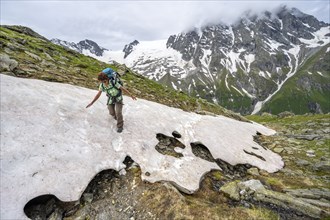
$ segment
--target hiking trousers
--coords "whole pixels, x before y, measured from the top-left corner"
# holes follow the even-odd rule
[[[124,123],[123,118],[122,112],[123,104],[122,102],[115,102],[115,103],[108,105],[109,114],[116,120],[117,120],[117,128],[122,128]]]

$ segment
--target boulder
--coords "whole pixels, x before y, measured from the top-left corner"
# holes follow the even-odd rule
[[[0,54],[0,72],[10,71],[10,72],[14,70],[18,66],[18,62],[16,60],[12,59],[10,59],[10,57],[8,55],[4,54]]]
[[[239,201],[240,199],[239,189],[237,185],[239,181],[233,181],[235,182],[230,182],[224,185],[220,188],[220,192],[222,192],[230,198],[236,201]]]
[[[296,197],[292,196],[288,194],[277,192],[269,190],[258,190],[254,193],[253,198],[254,200],[259,202],[263,202],[271,204],[274,204],[288,210],[293,210],[297,212],[298,213],[302,213],[305,215],[315,218],[320,218],[322,213],[322,209],[318,207],[308,203]]]
[[[259,180],[252,179],[244,182],[236,181],[228,183],[221,187],[220,191],[225,193],[228,197],[236,201],[243,200],[247,200],[254,201],[260,203],[272,204],[287,210],[295,211],[297,214],[301,213],[305,215],[309,216],[313,218],[320,218],[325,211],[318,207],[317,206],[327,207],[326,200],[325,202],[313,200],[310,198],[320,198],[326,190],[321,192],[317,190],[315,191],[302,190],[298,191],[292,190],[287,190],[287,192],[291,192],[291,194],[278,192],[266,189],[263,185]],[[300,195],[302,194],[309,199],[304,198],[300,198],[292,195]],[[328,213],[325,214],[328,215]]]

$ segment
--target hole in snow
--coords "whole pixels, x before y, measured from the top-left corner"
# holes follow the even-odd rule
[[[269,150],[264,146],[264,137],[261,133],[257,131],[256,133],[257,134],[253,136],[253,138],[254,142],[255,142],[265,150]],[[256,150],[259,148],[256,149],[256,147],[251,147]]]
[[[200,142],[193,142],[192,144],[191,142],[192,152],[195,156],[208,161],[210,162],[214,162],[215,160],[212,155],[208,148]]]
[[[155,147],[156,150],[160,153],[164,155],[172,156],[178,158],[183,157],[183,154],[180,153],[174,150],[177,147],[184,149],[185,147],[185,145],[175,138],[164,135],[165,134],[158,133],[156,136],[156,137],[159,141],[159,142]]]
[[[248,169],[252,167],[250,164],[242,164],[232,165],[218,158],[214,159],[208,148],[200,142],[193,142],[195,143],[191,143],[192,151],[195,156],[208,161],[210,162],[214,162],[220,167],[224,174],[234,177],[245,177]]]
[[[245,153],[256,157],[264,161],[266,161],[262,156],[258,155],[257,154],[253,152],[249,152],[245,150],[243,150]]]
[[[76,202],[63,202],[59,200],[56,196],[49,194],[45,195],[42,195],[35,198],[34,198],[27,203],[24,208],[24,214],[31,219],[48,219],[55,215],[62,217],[63,217],[65,212],[72,210],[79,207],[80,206],[76,207]]]

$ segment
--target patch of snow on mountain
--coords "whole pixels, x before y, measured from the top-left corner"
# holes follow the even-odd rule
[[[240,90],[235,87],[236,86],[231,85],[231,87],[237,91],[241,96],[245,96],[244,95]]]
[[[247,96],[251,98],[256,98],[254,97],[256,96],[252,95],[243,88],[242,89],[242,90]]]
[[[244,58],[247,63],[247,67],[246,72],[249,73],[250,71],[250,67],[251,63],[255,61],[255,55],[253,54],[246,54],[248,55],[244,55]]]
[[[231,73],[237,72],[236,60],[237,62],[239,59],[239,57],[240,53],[235,53],[232,49],[227,55],[229,59],[230,60],[226,60],[226,67],[230,72]]]
[[[265,78],[266,78],[265,72],[261,71],[259,71],[259,76],[261,76]]]
[[[278,50],[279,47],[284,45],[276,41],[269,39],[266,40],[268,41],[264,41],[269,47],[270,50],[274,52],[274,51]]]
[[[228,90],[230,91],[230,89],[228,85],[228,74],[226,74],[225,80],[225,84]]]
[[[311,34],[315,35],[314,36],[314,38],[309,40],[310,39],[299,38],[299,39],[302,43],[307,44],[307,47],[318,47],[323,46],[330,43],[330,37],[325,35],[329,34],[328,35],[330,34],[330,28],[328,25],[327,27],[323,27],[319,30]]]
[[[283,21],[280,19],[277,20],[280,22],[280,28],[282,31],[283,27]]]
[[[205,71],[205,73],[210,77],[208,78],[214,81],[214,79],[209,69],[209,67],[211,60],[211,56],[212,52],[209,48],[208,50],[202,49],[203,51],[203,56],[201,60],[202,67]]]

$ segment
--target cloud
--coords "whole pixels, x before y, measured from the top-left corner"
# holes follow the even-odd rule
[[[290,7],[296,7],[305,13],[313,15],[320,19],[329,23],[329,1],[323,1],[219,1],[45,1],[22,1],[1,1],[1,24],[16,24],[28,26],[48,38],[58,38],[64,40],[77,42],[86,39],[90,39],[95,41],[102,46],[114,50],[121,49],[127,44],[136,39],[140,41],[163,39],[167,39],[170,35],[179,33],[192,27],[202,26],[210,22],[215,23],[223,22],[228,24],[235,22],[241,14],[248,10],[259,13],[265,10],[272,10],[284,3]]]

